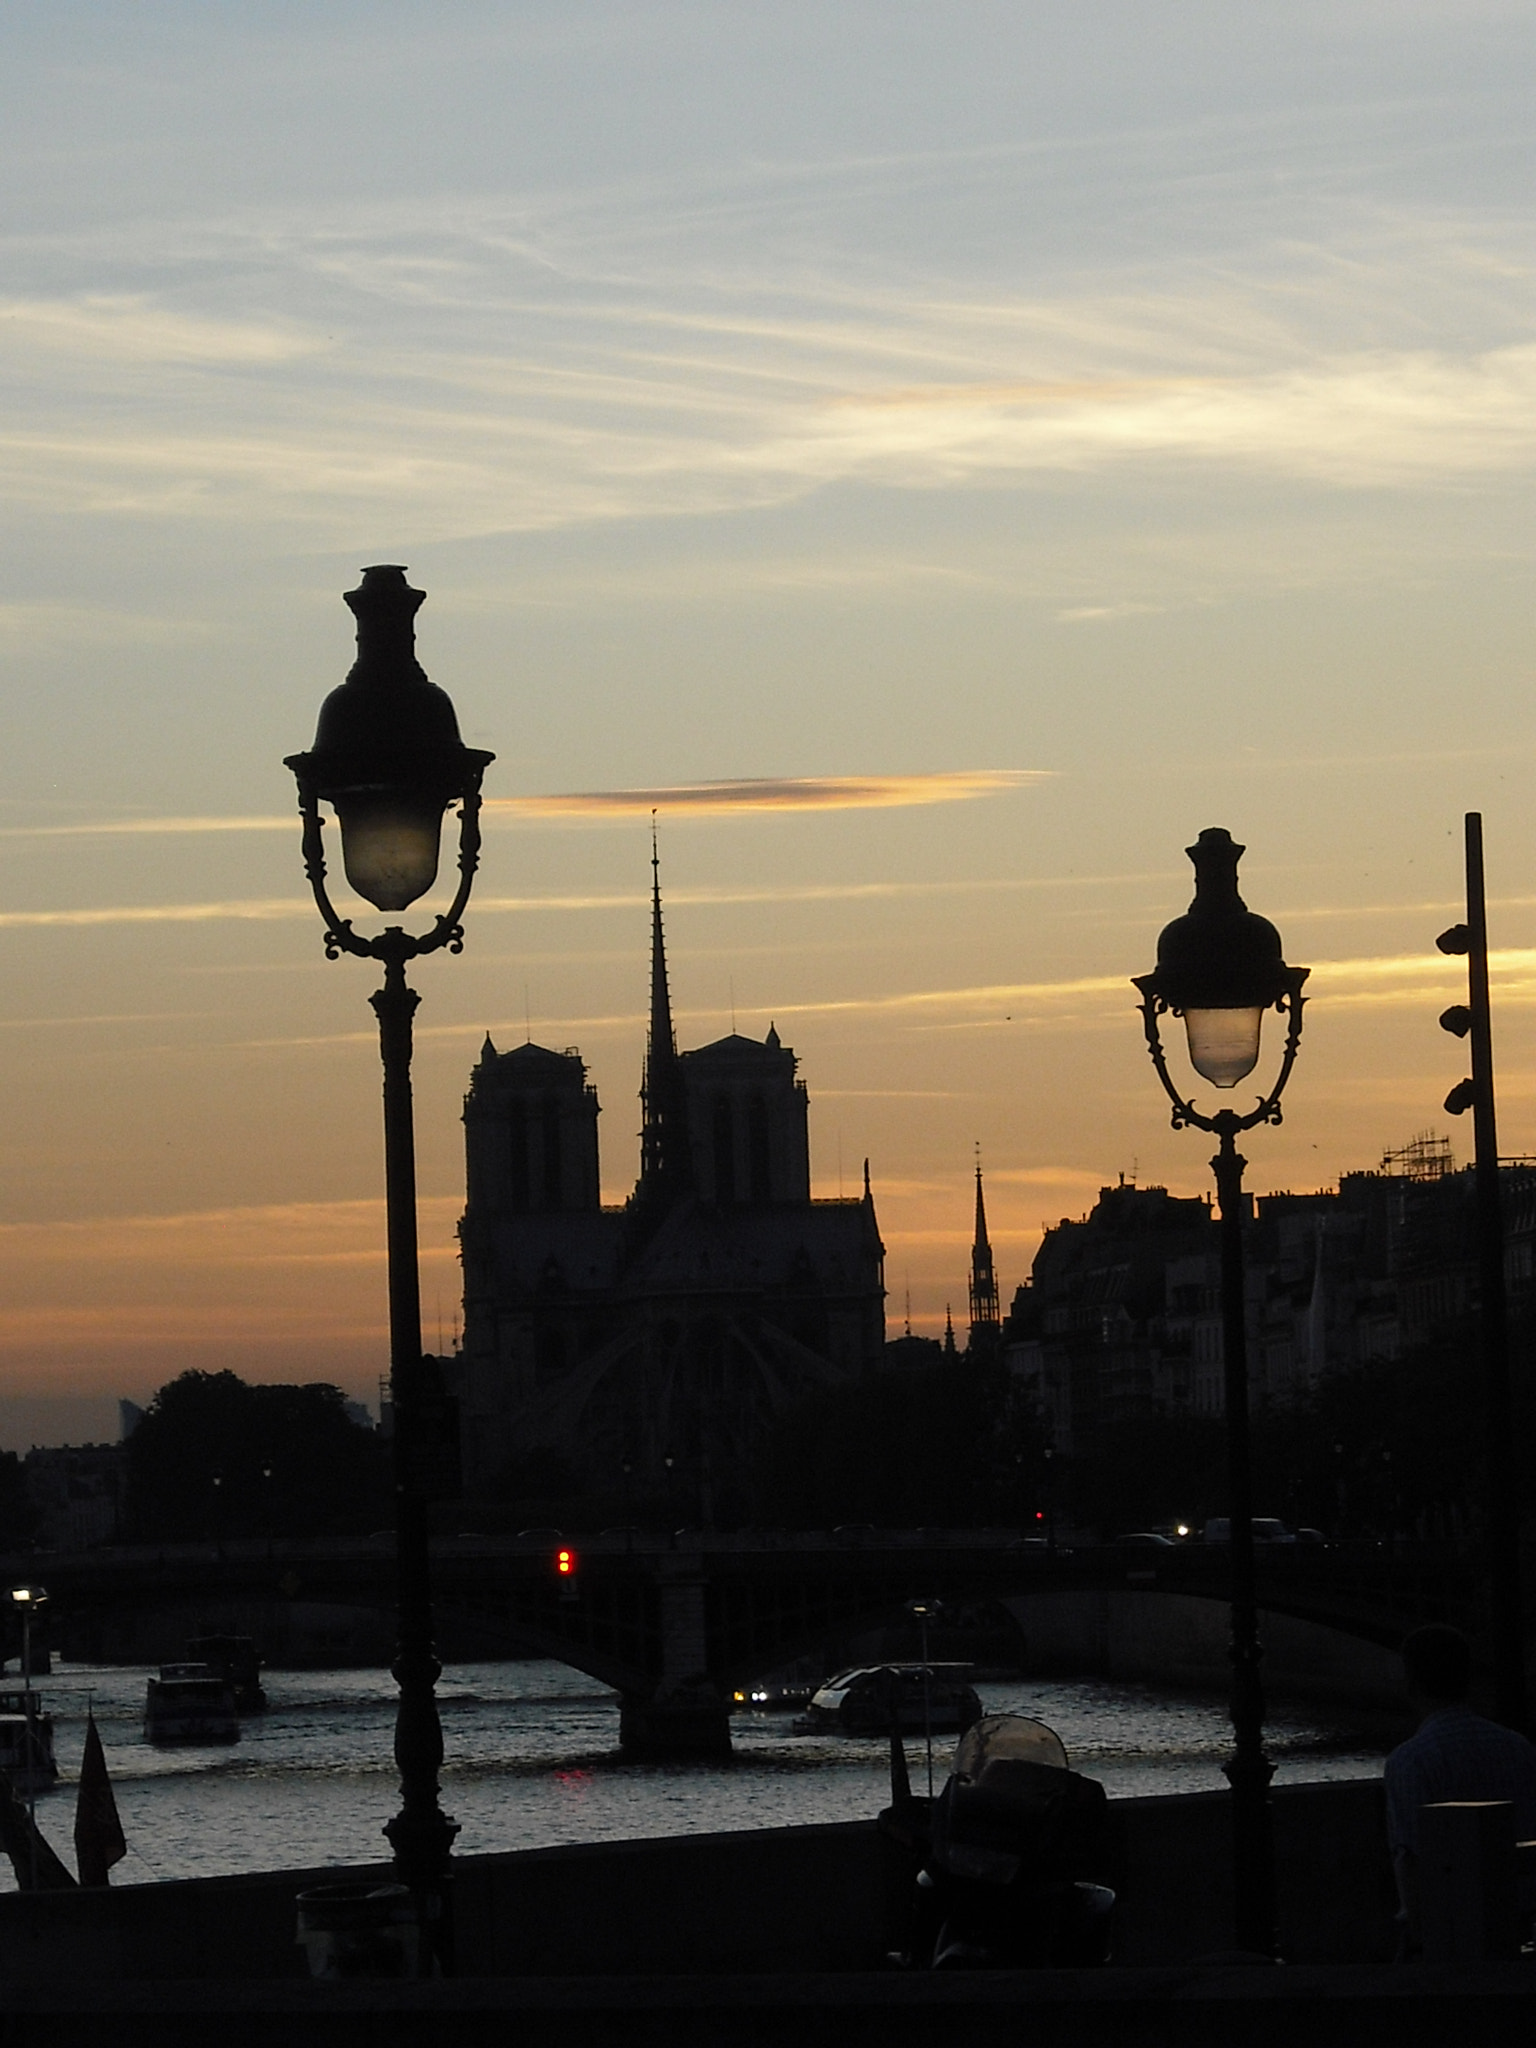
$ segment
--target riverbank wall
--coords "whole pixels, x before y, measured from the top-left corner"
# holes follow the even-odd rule
[[[1198,1967],[1073,1972],[642,1977],[480,1979],[421,1982],[64,1983],[15,1989],[0,2012],[0,2048],[99,2048],[106,2038],[120,2048],[274,2048],[592,2048],[958,2048],[1298,2048],[1356,2048],[1375,2039],[1398,2048],[1526,2048],[1536,2016],[1536,1971],[1522,1962],[1464,1967]]]
[[[1024,1670],[1031,1676],[1059,1678],[1083,1677],[1220,1691],[1230,1685],[1230,1608],[1222,1601],[1150,1589],[1077,1589],[1044,1591],[1005,1601],[1024,1636]],[[1268,1695],[1379,1712],[1402,1722],[1407,1735],[1401,1663],[1396,1649],[1288,1615],[1265,1611],[1260,1613],[1264,1685]]]
[[[459,1973],[467,1977],[574,1977],[867,1971],[880,1968],[892,1943],[894,1888],[909,1885],[872,1821],[583,1845],[459,1859],[454,1880]],[[309,1885],[389,1876],[381,1866],[296,1871],[0,1898],[0,1986],[76,1981],[268,1980],[303,1975],[305,1957],[295,1941],[295,1899]],[[1274,1812],[1282,1953],[1296,1962],[1378,1963],[1391,1956],[1393,1900],[1377,1781],[1348,1781],[1277,1788]],[[1181,1964],[1231,1947],[1231,1813],[1227,1793],[1112,1801],[1110,1877],[1119,1895],[1115,1958],[1125,1966]]]

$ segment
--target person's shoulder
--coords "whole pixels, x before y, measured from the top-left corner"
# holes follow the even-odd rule
[[[1521,1731],[1479,1715],[1468,1713],[1465,1717],[1466,1723],[1475,1730],[1480,1740],[1506,1748],[1512,1753],[1527,1756],[1536,1761],[1536,1747]]]

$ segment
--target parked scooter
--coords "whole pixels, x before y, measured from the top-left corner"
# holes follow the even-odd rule
[[[919,1862],[898,1958],[911,1967],[936,1969],[1090,1967],[1108,1962],[1115,1893],[1100,1881],[1105,1869],[1106,1801],[1102,1785],[1071,1770],[1063,1743],[1045,1724],[1019,1715],[991,1715],[977,1723],[960,1739],[951,1776],[928,1813],[906,1788],[905,1756],[892,1744],[892,1806],[882,1818],[883,1833]]]

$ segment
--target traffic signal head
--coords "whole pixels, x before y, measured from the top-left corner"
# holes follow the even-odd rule
[[[1449,1093],[1445,1099],[1443,1107],[1448,1114],[1461,1115],[1475,1103],[1477,1091],[1475,1083],[1470,1077],[1458,1083]]]
[[[577,1569],[577,1555],[572,1549],[562,1548],[556,1552],[556,1567],[558,1575],[563,1578],[573,1578]]]

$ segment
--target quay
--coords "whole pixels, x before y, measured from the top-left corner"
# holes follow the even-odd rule
[[[1079,2048],[1284,2042],[1318,2048],[1378,2035],[1405,2044],[1528,2039],[1536,2015],[1536,1964],[1494,1964],[1462,1969],[1393,1966],[1393,1907],[1379,1782],[1361,1780],[1279,1787],[1273,1795],[1284,1965],[1243,1962],[1230,1954],[1230,1802],[1223,1792],[1112,1801],[1112,1874],[1120,1899],[1115,1963],[1103,1970],[941,1975],[901,1972],[887,1964],[891,1873],[875,1821],[595,1844],[462,1858],[453,1866],[459,1975],[440,1982],[309,1982],[295,1937],[296,1894],[317,1883],[389,1877],[388,1867],[295,1871],[0,1898],[0,2048],[45,2037],[58,2048],[98,2041],[108,2020],[118,2048],[176,2048],[216,2033],[220,2043],[410,2043],[420,2048],[516,2039],[520,2047],[752,2048],[944,2042],[946,2048],[1008,2042]]]

